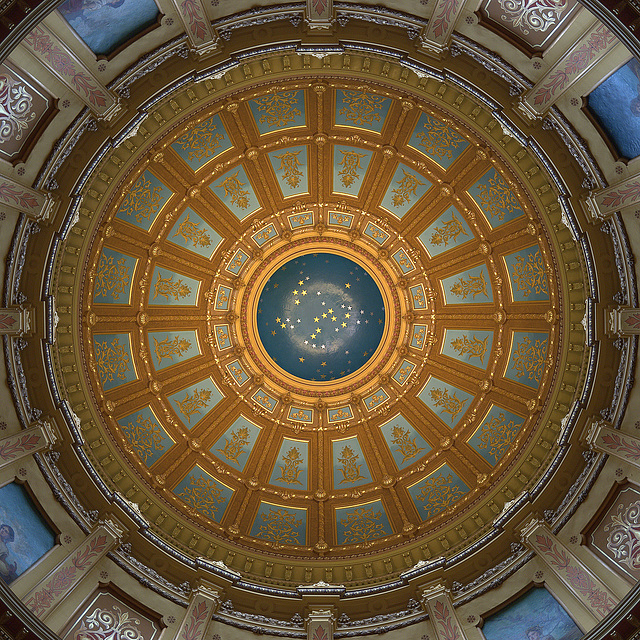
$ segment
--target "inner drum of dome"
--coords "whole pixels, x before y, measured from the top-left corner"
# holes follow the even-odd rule
[[[383,334],[385,319],[384,303],[377,285],[367,271],[353,261],[341,256],[327,253],[314,253],[291,260],[276,270],[267,281],[259,299],[257,324],[260,338],[266,351],[276,364],[290,374],[309,381],[331,381],[350,375],[364,365],[376,351]]]

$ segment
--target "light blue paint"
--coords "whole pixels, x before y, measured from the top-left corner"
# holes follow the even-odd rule
[[[632,159],[640,155],[640,97],[638,88],[640,75],[640,65],[637,60],[633,59],[605,80],[588,95],[587,102],[588,108],[598,121],[606,134],[613,143],[620,156],[628,159]]]
[[[269,224],[259,230],[251,236],[254,241],[259,246],[263,245],[270,240],[278,235],[278,233],[273,224]]]
[[[239,165],[231,169],[215,179],[209,186],[209,187],[220,200],[228,210],[241,220],[252,214],[260,208],[260,204],[243,165]]]
[[[428,334],[426,325],[418,324],[413,326],[410,345],[411,347],[422,350],[424,348],[426,339]]]
[[[468,441],[469,446],[475,449],[487,462],[493,466],[502,458],[517,435],[525,419],[497,405],[492,405],[479,427]],[[491,424],[495,420],[495,425]]]
[[[187,504],[206,517],[220,523],[229,504],[233,496],[234,491],[196,465],[190,471],[173,490],[174,494]]]
[[[397,371],[393,376],[393,379],[401,386],[407,383],[411,374],[415,369],[416,365],[408,360],[404,359]]]
[[[252,397],[252,400],[272,414],[275,409],[278,401],[267,393],[262,389],[260,389],[254,393]]]
[[[211,259],[222,238],[204,219],[188,206],[173,226],[167,237],[168,241],[189,251],[197,254],[207,259]]]
[[[463,497],[469,490],[468,486],[448,464],[444,464],[437,470],[408,488],[410,494],[420,518],[424,521],[443,511]]]
[[[342,407],[331,409],[328,410],[328,418],[329,422],[337,422],[348,419],[352,418],[353,416],[352,410],[350,404]]]
[[[129,304],[132,285],[137,262],[136,258],[119,252],[104,246],[99,260],[94,288],[94,303],[111,304]],[[104,273],[105,278],[99,274]],[[109,274],[114,273],[116,277]]]
[[[340,212],[335,212],[331,211],[333,212],[329,212],[329,224],[338,226],[346,228],[350,228],[352,224],[354,216],[353,215]]]
[[[276,176],[277,181],[282,193],[285,198],[292,196],[307,194],[309,192],[308,179],[308,170],[307,145],[285,148],[267,153]]]
[[[223,285],[219,285],[216,294],[215,305],[216,311],[227,310],[231,299],[232,289]]]
[[[446,329],[441,353],[460,362],[464,362],[481,369],[486,370],[489,364],[494,332],[489,330],[462,330]],[[459,346],[457,351],[453,345]],[[487,349],[482,353],[484,346]]]
[[[350,487],[358,486],[371,482],[371,475],[368,468],[365,457],[357,437],[356,436],[349,438],[332,441],[333,477],[334,489],[344,489]]]
[[[0,577],[6,584],[10,584],[15,578],[29,569],[55,545],[55,535],[39,512],[23,486],[12,482],[0,488],[0,527],[5,526],[4,534],[0,538],[5,545],[8,551],[0,572]]]
[[[227,370],[236,384],[241,387],[248,379],[249,381],[249,376],[246,372],[239,360],[236,360],[226,365]]]
[[[389,234],[384,231],[379,227],[370,222],[369,222],[365,228],[364,234],[369,237],[382,246],[390,236]]]
[[[467,190],[479,206],[492,228],[496,228],[524,215],[523,211],[509,185],[496,169],[492,168],[473,185]]]
[[[381,500],[377,500],[366,504],[335,509],[336,517],[336,529],[338,545],[359,544],[366,543],[370,541],[392,535],[393,531]]]
[[[203,166],[233,146],[230,140],[220,116],[216,114],[210,118],[193,126],[187,133],[176,140],[171,147],[195,173]]]
[[[453,128],[428,114],[422,113],[409,141],[409,145],[429,158],[447,170],[469,145],[467,141]]]
[[[422,436],[408,421],[402,414],[397,414],[395,417],[380,426],[382,434],[396,465],[400,470],[416,463],[431,451],[431,447]]]
[[[404,249],[400,249],[394,253],[392,257],[398,266],[401,271],[403,275],[408,273],[414,270],[415,266],[407,254]]]
[[[197,332],[194,330],[186,330],[184,331],[171,331],[149,332],[148,337],[149,349],[155,370],[161,370],[174,364],[180,364],[200,354]],[[171,353],[167,355],[162,355],[162,343],[167,340],[169,344],[176,342],[175,346],[179,353]],[[157,353],[156,349],[161,352]]]
[[[309,465],[308,442],[284,438],[281,444],[269,481],[271,484],[291,489],[308,490],[308,471]]]
[[[129,333],[121,333],[117,334],[94,334],[93,338],[94,346],[94,351],[98,376],[104,390],[107,391],[137,379],[131,351],[131,337]]]
[[[296,229],[302,227],[306,227],[313,226],[313,212],[305,212],[300,214],[295,214],[287,216],[288,222],[292,229]]]
[[[540,383],[547,355],[549,333],[522,332],[514,332],[509,364],[505,373],[505,378],[525,385],[531,388],[537,389]]]
[[[372,156],[372,150],[349,146],[333,145],[333,192],[357,197]]]
[[[117,218],[146,231],[150,229],[166,203],[174,193],[167,187],[150,171],[146,170],[138,179],[127,193],[116,214]]]
[[[423,388],[418,397],[430,410],[442,420],[442,422],[453,429],[463,417],[473,401],[474,395],[434,377],[430,377],[427,383]],[[447,403],[452,402],[451,406]]]
[[[238,275],[246,263],[250,259],[247,253],[240,249],[238,249],[229,262],[226,267],[227,270],[235,275]]]
[[[491,283],[489,273],[487,266],[484,264],[441,280],[443,290],[446,304],[479,304],[493,302],[493,296]]]
[[[419,239],[431,258],[462,245],[474,239],[474,235],[465,218],[454,206],[451,206],[426,228],[424,232],[420,234]]]
[[[289,128],[305,126],[305,99],[304,92],[300,90],[293,90],[267,94],[248,102],[260,135],[274,132],[279,133]]]
[[[151,284],[149,294],[149,305],[154,306],[194,306],[197,304],[199,289],[201,283],[197,280],[162,267],[156,266],[151,279]]]
[[[176,392],[169,396],[170,405],[175,412],[177,416],[186,428],[191,429],[209,414],[212,410],[224,397],[210,377],[205,379],[188,387]],[[192,401],[196,396],[202,399],[198,402]],[[181,402],[184,408],[179,407]]]
[[[307,509],[276,505],[261,501],[251,531],[251,536],[260,539],[277,543],[297,546],[306,544]]]
[[[410,294],[412,303],[414,309],[419,310],[426,309],[426,297],[423,285],[421,284],[410,287]]]
[[[151,467],[174,443],[150,407],[146,406],[118,420],[118,424],[125,436],[131,444],[135,453],[140,457],[147,467]],[[154,439],[150,435],[150,431],[147,426],[150,422],[153,426]]]
[[[375,391],[375,392],[364,398],[363,402],[368,410],[370,411],[374,409],[388,400],[389,396],[384,389],[380,388]]]
[[[540,301],[549,301],[549,291],[545,265],[538,245],[521,249],[504,257],[508,274],[509,274],[511,291],[513,300],[517,302]]]
[[[381,202],[381,206],[396,217],[401,218],[415,205],[431,186],[429,180],[410,167],[400,162],[397,168]]]
[[[335,124],[339,126],[355,127],[375,132],[381,134],[391,103],[391,99],[378,95],[355,90],[336,90]]]
[[[240,415],[226,430],[217,440],[210,450],[211,453],[230,466],[241,471],[243,471],[261,430],[257,425]]]

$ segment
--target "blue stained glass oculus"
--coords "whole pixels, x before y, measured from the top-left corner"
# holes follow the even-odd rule
[[[384,302],[378,286],[366,270],[348,258],[328,253],[317,253],[299,257],[281,266],[268,280],[259,299],[257,320],[259,336],[268,355],[283,369],[290,374],[303,379],[318,382],[335,380],[347,376],[362,367],[376,351],[383,334],[385,322]]]

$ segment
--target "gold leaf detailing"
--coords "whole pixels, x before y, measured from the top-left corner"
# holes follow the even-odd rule
[[[295,513],[290,512],[283,508],[274,509],[270,508],[268,513],[261,513],[260,515],[265,524],[260,526],[258,531],[255,535],[260,538],[278,543],[287,544],[300,544],[298,527],[303,523],[303,519],[296,519]]]
[[[295,118],[301,115],[301,111],[295,106],[298,102],[296,92],[290,91],[260,97],[255,100],[259,112],[264,112],[259,119],[260,124],[266,122],[269,127],[282,127],[294,122]]]
[[[478,445],[480,449],[488,449],[488,454],[494,457],[496,461],[501,458],[511,445],[517,435],[519,426],[512,419],[507,425],[504,413],[501,412],[499,415],[494,417],[489,421],[482,425],[480,437],[480,444]]]
[[[528,253],[526,260],[523,256],[518,255],[513,266],[513,279],[517,286],[516,291],[522,291],[524,297],[528,297],[533,290],[537,294],[548,294],[548,286],[545,267],[539,250],[534,254]]]
[[[130,370],[130,355],[123,345],[119,345],[119,338],[114,338],[109,345],[108,341],[99,342],[95,342],[95,354],[98,374],[103,386],[107,383],[113,382],[117,379],[126,380],[126,372]]]
[[[332,420],[342,420],[347,419],[352,417],[351,413],[349,412],[344,411],[343,408],[339,408],[333,412],[331,416]]]
[[[129,216],[135,213],[135,220],[140,223],[144,219],[150,219],[151,215],[156,213],[160,207],[160,197],[161,187],[157,186],[151,187],[151,181],[143,174],[136,182],[126,196],[120,208],[119,213]]]
[[[192,396],[187,392],[183,401],[176,400],[176,404],[178,405],[180,412],[188,419],[189,425],[192,416],[196,414],[201,415],[201,409],[207,406],[211,398],[211,390],[207,389],[203,389],[201,390],[195,389]]]
[[[188,213],[185,220],[181,222],[176,232],[172,237],[182,236],[187,244],[191,241],[195,247],[207,247],[211,245],[211,239],[205,229],[200,229],[199,226],[200,223],[191,221]]]
[[[466,280],[461,277],[459,279],[450,289],[451,293],[464,299],[471,294],[473,299],[479,294],[483,294],[488,297],[487,287],[487,283],[484,275],[484,271],[481,271],[479,276],[471,276]]]
[[[343,155],[342,159],[338,165],[344,167],[337,173],[339,173],[341,181],[344,187],[350,187],[359,176],[357,171],[362,169],[360,162],[362,158],[366,157],[366,154],[359,154],[354,151],[347,151],[339,150]],[[339,224],[342,223],[335,221]]]
[[[453,478],[451,472],[445,476],[442,473],[434,477],[428,479],[417,496],[417,499],[424,503],[423,506],[425,513],[424,518],[426,519],[444,510],[463,495],[465,493],[458,485],[452,484]]]
[[[173,279],[173,275],[167,278],[162,278],[159,273],[155,286],[154,300],[159,296],[164,296],[169,302],[169,296],[178,299],[189,296],[191,294],[191,290],[189,286],[183,283],[182,278],[175,281]]]
[[[198,478],[190,477],[189,484],[183,488],[181,492],[177,494],[183,501],[201,513],[215,520],[217,513],[219,509],[217,505],[225,501],[222,491],[210,478],[201,477]]]
[[[401,453],[403,457],[402,464],[416,456],[421,451],[425,449],[423,447],[419,447],[416,443],[417,436],[412,439],[409,438],[410,432],[408,428],[404,429],[396,424],[392,430],[392,438],[391,442],[398,447],[395,451]]]
[[[248,183],[243,182],[237,177],[240,170],[238,169],[234,174],[228,177],[217,186],[224,188],[225,196],[231,196],[231,203],[236,205],[245,210],[249,205],[249,191],[241,188]]]
[[[437,120],[425,115],[424,131],[419,132],[416,137],[422,141],[418,145],[424,147],[427,154],[436,156],[440,159],[446,158],[448,159],[452,158],[453,152],[451,147],[457,148],[466,141],[454,130],[447,125]]]
[[[115,261],[113,256],[107,256],[103,253],[100,259],[96,275],[95,296],[107,297],[110,293],[113,299],[119,299],[120,294],[124,292],[130,280],[129,269],[126,265],[126,259],[122,258]]]
[[[394,377],[399,384],[404,384],[404,383],[412,371],[414,367],[411,363],[407,363],[405,366],[400,369]]]
[[[162,438],[160,427],[155,421],[150,418],[144,418],[139,413],[135,422],[129,422],[123,429],[124,434],[128,439],[135,453],[146,463],[148,458],[161,448]]]
[[[454,212],[452,212],[452,219],[447,221],[443,221],[443,227],[435,227],[431,237],[431,243],[436,246],[443,244],[446,246],[451,239],[455,243],[460,234],[467,236],[469,235],[464,229],[461,222],[456,217]]]
[[[244,381],[246,379],[246,375],[243,370],[239,365],[233,363],[227,366],[227,367],[232,376],[237,383],[241,385]]]
[[[415,342],[416,347],[421,349],[424,344],[426,328],[421,326],[418,330],[414,331],[413,338],[413,342]]]
[[[280,165],[279,170],[283,171],[282,179],[288,184],[290,188],[294,188],[298,186],[300,178],[303,174],[299,169],[301,165],[298,156],[301,152],[300,150],[296,152],[287,152],[280,155],[275,155],[274,157],[280,160]]]
[[[417,287],[412,297],[416,307],[419,308],[424,308],[426,304],[425,299],[424,292],[422,287]]]
[[[170,359],[173,363],[173,355],[182,356],[191,346],[191,342],[183,338],[177,336],[172,340],[168,337],[160,341],[153,337],[155,345],[154,348],[155,354],[158,359],[158,363],[161,363],[163,358]]]
[[[304,462],[297,447],[292,447],[282,458],[284,465],[279,465],[281,476],[275,480],[280,481],[290,484],[302,484],[298,478],[302,471],[302,469],[297,468]]]
[[[429,391],[435,407],[441,407],[441,413],[446,413],[450,414],[452,423],[456,416],[460,413],[468,399],[460,400],[457,396],[455,391],[451,397],[447,389],[435,388]]]
[[[179,145],[184,151],[188,151],[188,160],[209,158],[214,155],[216,150],[221,146],[221,143],[224,138],[224,134],[220,133],[216,133],[217,128],[212,119],[210,119],[197,125],[188,131],[188,133],[178,139],[175,144]]]
[[[227,346],[230,346],[228,333],[223,327],[217,327],[216,332],[219,344],[219,348],[223,348]]]
[[[519,204],[502,176],[496,172],[494,177],[489,178],[486,184],[480,184],[478,187],[481,204],[481,208],[492,217],[496,217],[502,222],[507,212],[512,213],[514,210],[519,209]]]
[[[385,524],[379,521],[382,515],[382,511],[375,511],[373,508],[357,507],[344,518],[340,518],[340,523],[344,530],[344,544],[365,543],[385,535]]]
[[[547,346],[547,339],[542,340],[536,339],[533,343],[529,337],[525,336],[522,342],[518,342],[512,354],[513,362],[512,366],[519,378],[524,376],[528,379],[539,383],[544,368]]]
[[[385,99],[383,96],[373,95],[365,92],[353,91],[344,91],[343,103],[344,105],[339,112],[340,115],[344,115],[346,120],[354,125],[370,125],[375,121],[380,121],[380,114],[378,111],[382,108]]]
[[[223,448],[215,450],[224,455],[228,461],[230,460],[236,464],[240,464],[238,460],[239,456],[247,451],[245,447],[249,444],[249,431],[245,426],[231,432],[231,439],[225,437],[225,444]]]
[[[392,200],[394,207],[401,206],[410,202],[412,196],[417,196],[416,190],[418,186],[424,185],[426,183],[420,181],[417,177],[409,173],[404,169],[402,169],[404,176],[395,183],[399,186],[391,191],[394,193]]]
[[[458,337],[451,341],[451,346],[460,356],[467,355],[471,358],[478,357],[482,363],[488,347],[488,343],[489,335],[484,340],[480,340],[474,336],[471,340],[466,335],[461,337]]]
[[[338,461],[342,466],[339,470],[342,474],[342,480],[340,480],[339,485],[345,482],[349,483],[357,481],[362,479],[366,479],[366,476],[362,476],[360,472],[362,465],[358,463],[359,454],[355,453],[351,447],[345,446],[342,451]]]

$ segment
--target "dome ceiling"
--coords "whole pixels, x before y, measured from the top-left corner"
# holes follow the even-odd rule
[[[326,580],[358,595],[368,587],[387,598],[376,605],[398,609],[408,598],[391,592],[430,572],[470,586],[495,562],[524,558],[519,531],[525,521],[546,512],[552,520],[567,515],[565,495],[585,467],[578,439],[595,412],[621,399],[611,383],[621,355],[610,343],[594,351],[594,286],[619,290],[616,256],[573,197],[598,176],[584,149],[576,153],[570,128],[554,111],[543,129],[517,118],[512,96],[515,71],[492,75],[471,60],[488,52],[464,42],[470,54],[412,65],[354,49],[315,56],[260,47],[260,40],[285,40],[291,25],[256,29],[254,52],[228,68],[168,54],[146,78],[133,67],[119,83],[128,105],[109,124],[79,117],[39,178],[60,194],[62,218],[34,239],[24,276],[33,292],[41,285],[46,305],[45,367],[34,347],[24,350],[27,389],[51,388],[51,408],[68,430],[61,467],[82,502],[130,519],[133,554],[177,584],[197,571],[228,582],[249,610],[253,605],[245,592],[275,587],[295,599],[297,586]],[[396,46],[409,50],[410,35],[396,26],[386,29]],[[351,34],[371,42],[382,34],[363,36],[354,17]]]

